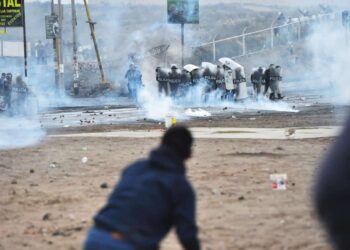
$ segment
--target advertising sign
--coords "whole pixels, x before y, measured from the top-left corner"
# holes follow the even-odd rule
[[[177,24],[198,24],[199,22],[199,0],[167,0],[168,18],[168,23]]]
[[[48,39],[53,39],[59,37],[60,33],[58,20],[58,16],[56,15],[45,16],[46,37]]]
[[[22,0],[0,0],[0,27],[23,27],[22,4]]]

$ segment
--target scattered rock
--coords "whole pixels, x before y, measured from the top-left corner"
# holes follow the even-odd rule
[[[103,189],[109,188],[108,187],[108,183],[104,182],[99,186]]]
[[[88,159],[87,157],[82,157],[81,162],[83,163],[87,163]]]
[[[13,185],[17,184],[17,181],[16,180],[12,180],[11,183]]]
[[[223,110],[227,110],[229,108],[225,107],[224,106]]]
[[[33,173],[35,172],[34,169],[29,169],[31,170],[28,172]]]
[[[54,162],[50,163],[49,167],[51,168],[55,168],[59,166],[58,165],[57,162]]]
[[[296,182],[295,184],[293,181],[292,186],[296,186]]]
[[[245,199],[245,197],[243,196],[241,196],[237,199],[240,201],[246,200]]]
[[[49,213],[48,213],[44,214],[44,216],[42,218],[43,221],[47,221],[50,220],[51,216],[51,214]]]
[[[296,133],[296,129],[292,128],[290,128],[286,130],[285,133],[286,136],[289,137],[295,134]]]
[[[279,146],[275,148],[277,149],[275,150],[283,151],[284,150],[283,147]]]

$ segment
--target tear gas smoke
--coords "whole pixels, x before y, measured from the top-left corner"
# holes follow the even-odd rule
[[[20,118],[12,118],[10,119],[6,117],[0,117],[0,121],[1,125],[0,130],[0,149],[13,149],[18,148],[25,147],[37,144],[45,137],[45,132],[40,126],[39,122],[36,121],[36,119]]]
[[[313,26],[313,32],[307,44],[309,49],[312,53],[313,59],[312,57],[313,71],[310,73],[313,74],[315,79],[319,79],[319,81],[329,83],[329,87],[326,93],[325,93],[330,102],[337,104],[350,104],[350,73],[349,69],[350,61],[350,36],[342,26],[339,17],[339,22],[325,22]],[[314,87],[317,88],[318,82],[314,81]]]
[[[221,91],[219,90],[214,91],[207,95],[204,94],[206,85],[204,78],[200,84],[190,89],[186,95],[180,98],[172,99],[163,95],[159,95],[155,85],[147,84],[145,88],[141,90],[139,102],[141,107],[145,109],[147,118],[163,121],[168,114],[176,116],[180,120],[185,120],[195,116],[202,117],[210,116],[205,109],[208,108],[223,108],[225,107],[230,108],[230,112],[238,112],[263,110],[264,111],[289,112],[299,112],[292,108],[290,104],[282,101],[278,102],[272,102],[266,98],[261,98],[257,100],[250,99],[243,102],[225,101],[221,101]],[[202,108],[202,110],[185,110],[190,107],[193,108]]]

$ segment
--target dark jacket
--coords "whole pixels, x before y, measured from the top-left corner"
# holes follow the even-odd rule
[[[160,83],[168,83],[169,79],[169,75],[165,69],[163,68],[159,68],[157,73],[156,74],[156,81]]]
[[[316,185],[315,203],[319,216],[326,228],[335,247],[334,249],[345,250],[350,249],[350,120],[348,120],[346,127],[342,134],[337,139],[336,143],[332,147],[328,155],[322,165],[319,174]]]
[[[254,84],[263,84],[264,80],[264,76],[263,73],[262,73],[257,70],[252,73],[254,74],[251,74],[251,82]]]
[[[264,78],[266,85],[268,85],[269,87],[270,81],[270,68],[268,69],[264,72]]]
[[[109,198],[107,205],[96,215],[95,222],[98,226],[110,231],[116,231],[121,233],[125,236],[126,240],[133,244],[137,249],[144,250],[153,250],[159,248],[159,243],[174,225],[179,239],[186,250],[196,250],[200,249],[197,234],[197,228],[195,220],[195,195],[193,190],[185,175],[185,167],[183,162],[169,149],[165,147],[160,147],[152,152],[149,159],[137,162],[126,168],[119,183]]]

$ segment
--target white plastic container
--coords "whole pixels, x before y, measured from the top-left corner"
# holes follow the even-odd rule
[[[167,129],[175,125],[176,125],[176,117],[172,115],[167,115],[165,118],[165,126]]]

